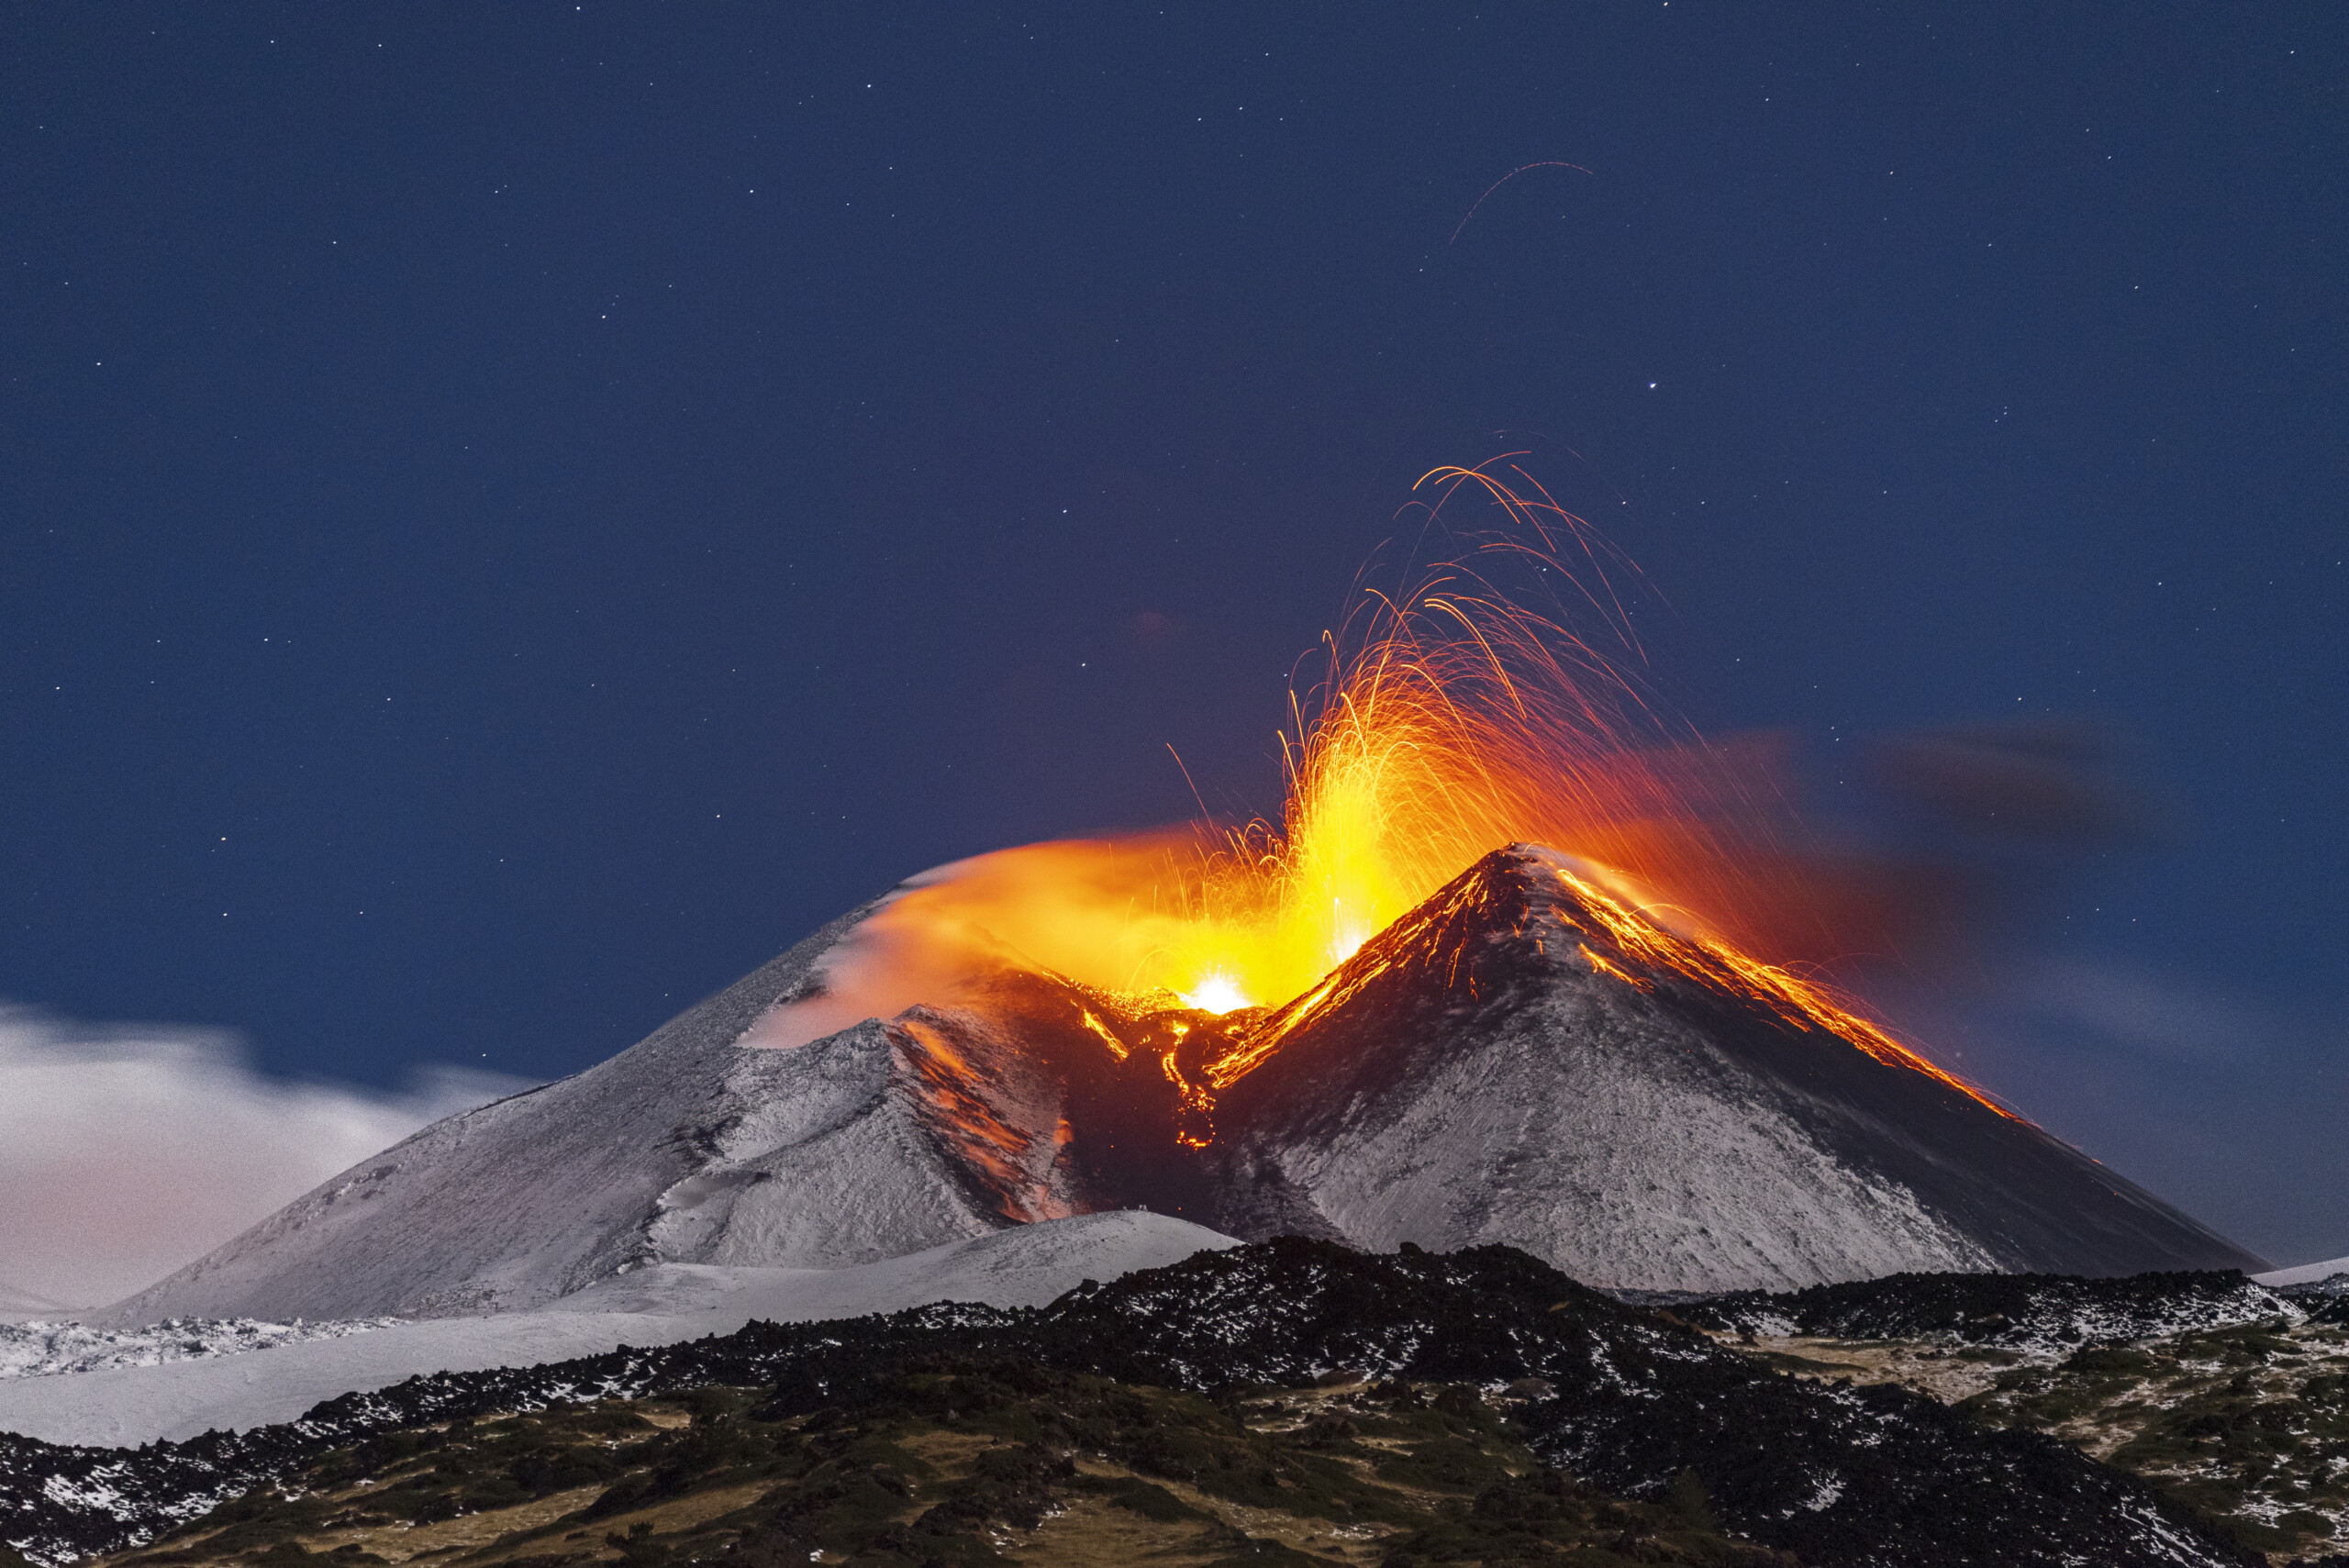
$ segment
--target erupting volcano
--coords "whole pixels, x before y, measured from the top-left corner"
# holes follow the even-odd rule
[[[1389,592],[1364,584],[1348,624],[1326,639],[1327,673],[1279,737],[1288,785],[1284,819],[1220,831],[1205,823],[1131,838],[1035,844],[979,857],[916,880],[827,966],[832,989],[862,1001],[928,1001],[994,956],[1125,996],[1174,996],[1192,1009],[1220,1015],[1300,999],[1362,946],[1487,851],[1512,841],[1551,844],[1578,857],[1592,885],[1632,923],[1693,939],[1654,950],[1664,962],[1687,961],[1868,1039],[1868,1049],[1925,1066],[1794,969],[1895,940],[1888,908],[1809,858],[1759,742],[1713,744],[1666,716],[1639,690],[1640,643],[1614,579],[1631,568],[1520,473],[1530,495],[1481,471],[1442,469],[1419,482],[1436,494],[1434,515],[1464,486],[1506,515],[1505,528],[1464,537],[1465,551]],[[841,1015],[820,1006],[775,1022],[774,1042],[804,1040]],[[1242,1067],[1237,1060],[1213,1069],[1226,1082]]]
[[[1329,673],[1279,738],[1289,787],[1284,819],[1220,831],[1205,823],[1130,838],[1041,843],[989,854],[914,879],[825,963],[824,990],[768,1020],[759,1041],[794,1046],[860,1018],[943,1000],[1005,964],[1075,981],[1127,1012],[1178,1008],[1230,1019],[1212,1032],[1223,1052],[1195,1062],[1199,1107],[1275,1050],[1284,1025],[1257,1028],[1265,1008],[1289,1018],[1329,988],[1340,965],[1484,854],[1510,842],[1551,844],[1573,855],[1592,916],[1649,962],[1720,984],[1845,1038],[1872,1055],[1961,1084],[1860,1015],[1814,975],[1820,962],[1898,942],[1892,908],[1801,849],[1801,832],[1757,743],[1710,744],[1644,700],[1632,675],[1642,651],[1611,575],[1629,571],[1583,523],[1518,472],[1531,496],[1481,470],[1441,469],[1419,482],[1437,492],[1431,516],[1464,486],[1506,515],[1506,528],[1466,538],[1467,551],[1392,593],[1363,586],[1353,619],[1325,640]]]
[[[533,1305],[643,1262],[826,1266],[869,1261],[1020,1222],[1102,1209],[1151,1207],[1246,1237],[1304,1232],[1371,1247],[1512,1242],[1596,1285],[1652,1290],[1783,1288],[1913,1269],[2117,1273],[2259,1262],[2044,1133],[1898,1039],[1820,978],[1821,962],[1898,941],[1864,884],[1823,873],[1752,747],[1710,745],[1642,699],[1638,640],[1615,587],[1628,566],[1530,480],[1451,468],[1427,477],[1438,508],[1457,491],[1501,508],[1508,525],[1401,592],[1366,591],[1282,740],[1289,792],[1283,821],[1015,848],[915,878],[589,1073],[429,1128],[116,1310],[125,1319],[191,1313],[311,1317]]]

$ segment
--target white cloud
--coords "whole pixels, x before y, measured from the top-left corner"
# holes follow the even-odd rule
[[[529,1086],[526,1081],[467,1069],[429,1068],[405,1092],[389,1093],[346,1084],[278,1080],[256,1073],[235,1036],[173,1026],[87,1026],[0,1003],[0,1309],[102,1306],[142,1287],[234,1236],[314,1185],[440,1118]]]

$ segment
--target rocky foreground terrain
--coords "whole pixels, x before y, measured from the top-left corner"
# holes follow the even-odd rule
[[[2032,1317],[2046,1282],[2018,1281],[1989,1310],[1940,1276],[1783,1296],[1643,1307],[1613,1300],[1509,1248],[1371,1255],[1290,1239],[1206,1254],[1021,1310],[949,1306],[846,1322],[780,1326],[529,1369],[438,1375],[326,1403],[293,1424],[124,1451],[0,1440],[0,1537],[44,1565],[108,1557],[166,1568],[233,1561],[630,1565],[1085,1562],[1163,1555],[1170,1562],[1797,1562],[1820,1565],[2257,1564],[2277,1543],[2320,1540],[2316,1518],[2262,1518],[2277,1468],[2218,1495],[2173,1465],[2106,1463],[2043,1428],[2128,1403],[2119,1378],[2192,1377],[2179,1400],[2203,1400],[2173,1440],[2227,1455],[2290,1434],[2297,1454],[2333,1440],[2301,1417],[2236,1416],[2331,1400],[2329,1297],[2311,1309],[2225,1274],[2098,1284],[2099,1321],[2194,1321],[2143,1369],[2077,1341],[2063,1352],[1993,1342]],[[1904,1366],[1963,1366],[1988,1382],[1961,1405],[1898,1385]],[[1897,1323],[1906,1350],[1858,1331]],[[2309,1371],[2288,1400],[2275,1376]]]
[[[2217,1523],[2241,1544],[2287,1559],[2300,1553],[2349,1565],[2349,1277],[2298,1289],[2268,1290],[2230,1273],[2174,1273],[2107,1280],[2012,1276],[1907,1276],[1771,1296],[1753,1292],[1686,1305],[1677,1312],[1797,1376],[1858,1386],[1897,1385],[1933,1396],[1990,1428],[2043,1432],[2147,1482]]]
[[[1539,1464],[1508,1418],[1522,1402],[1455,1385],[1378,1384],[1205,1396],[1052,1370],[1027,1359],[952,1358],[895,1373],[811,1418],[761,1406],[756,1391],[710,1387],[679,1399],[618,1400],[384,1434],[299,1466],[282,1491],[239,1501],[118,1562],[130,1568],[300,1561],[297,1551],[354,1564],[427,1560],[540,1568],[600,1560],[652,1568],[707,1559],[769,1568],[821,1562],[1104,1562],[1143,1556],[1170,1564],[1343,1562],[1538,1557],[1764,1565],[1793,1562],[1792,1556],[1725,1539],[1699,1488],[1687,1485],[1650,1505],[1608,1496]]]

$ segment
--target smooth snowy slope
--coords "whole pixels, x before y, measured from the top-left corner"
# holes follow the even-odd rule
[[[40,1295],[0,1284],[0,1323],[17,1322],[68,1314],[76,1310]]]
[[[206,1257],[96,1316],[106,1324],[139,1324],[175,1317],[288,1318],[451,1315],[530,1308],[645,1263],[675,1262],[832,1268],[893,1257],[1071,1209],[1067,1205],[1011,1211],[976,1182],[939,1118],[920,1040],[874,1020],[793,1051],[742,1049],[735,1041],[776,1001],[808,988],[815,962],[877,903],[833,923],[617,1057],[558,1083],[446,1119],[336,1177]],[[960,1090],[971,1101],[1000,1100],[1014,1121],[1044,1114],[1036,1089],[1012,1062]]]
[[[1274,1055],[1224,1095],[1216,1110],[1222,1204],[1202,1217],[1238,1234],[1316,1233],[1381,1251],[1406,1240],[1436,1250],[1506,1241],[1599,1287],[1682,1291],[1784,1290],[1902,1272],[2036,1272],[2107,1275],[2161,1269],[2265,1267],[2263,1262],[2043,1132],[1912,1069],[1881,1063],[1845,1040],[1642,961],[1612,940],[1561,875],[1582,868],[1553,851],[1520,845],[1488,857],[1357,953],[1326,988],[1337,1000],[1300,1014]]]
[[[2339,1277],[2349,1278],[2349,1256],[2253,1275],[2256,1282],[2264,1285],[2277,1286],[2321,1284]]]
[[[162,1364],[0,1381],[0,1429],[58,1443],[119,1447],[291,1420],[319,1402],[347,1392],[367,1392],[427,1373],[535,1365],[611,1351],[620,1345],[653,1346],[732,1332],[751,1320],[787,1322],[853,1318],[943,1301],[978,1302],[996,1307],[1041,1306],[1088,1279],[1106,1281],[1239,1242],[1181,1219],[1143,1212],[1119,1212],[1028,1225],[883,1262],[833,1271],[658,1265],[626,1274],[536,1311],[414,1321],[352,1335]]]

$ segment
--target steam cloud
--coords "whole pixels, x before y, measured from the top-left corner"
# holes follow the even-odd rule
[[[223,1242],[321,1181],[440,1118],[529,1086],[526,1081],[469,1069],[437,1067],[421,1072],[405,1093],[385,1093],[346,1084],[275,1081],[256,1072],[234,1036],[171,1026],[86,1026],[0,1003],[0,1309],[22,1313],[104,1305],[142,1287]]]

